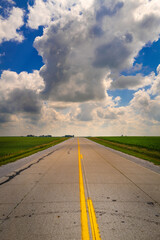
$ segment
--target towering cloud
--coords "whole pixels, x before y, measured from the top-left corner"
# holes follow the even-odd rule
[[[145,1],[99,1],[91,1],[89,7],[84,9],[83,1],[73,3],[68,1],[63,1],[59,4],[50,0],[41,3],[46,8],[53,13],[48,22],[46,21],[47,26],[42,37],[36,37],[34,44],[35,47],[43,58],[45,65],[41,68],[40,73],[45,83],[45,88],[41,94],[44,99],[49,99],[53,101],[83,102],[90,100],[100,100],[106,98],[106,93],[105,84],[108,80],[109,73],[117,77],[112,78],[113,83],[111,85],[112,88],[136,88],[144,86],[150,83],[147,79],[140,75],[133,77],[118,76],[122,70],[131,68],[135,58],[140,50],[148,41],[152,42],[158,39],[160,28],[160,18],[153,2]],[[29,25],[34,27],[34,20],[31,21],[32,14],[40,4],[36,1],[35,5],[30,8]],[[144,6],[148,8],[147,12],[142,12]],[[160,3],[155,6],[160,9]],[[142,84],[143,78],[145,83]]]

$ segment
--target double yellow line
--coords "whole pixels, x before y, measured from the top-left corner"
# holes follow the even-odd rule
[[[78,141],[78,150],[79,168],[79,181],[80,195],[80,199],[81,217],[81,239],[84,240],[90,240],[89,229],[88,220],[86,203],[84,187],[83,180],[82,168],[81,164],[81,160],[83,157],[81,153],[80,154],[80,149],[79,138]],[[101,240],[100,236],[99,229],[96,218],[95,212],[92,201],[89,197],[87,200],[89,217],[90,221],[91,228],[92,234],[92,239],[95,240]]]

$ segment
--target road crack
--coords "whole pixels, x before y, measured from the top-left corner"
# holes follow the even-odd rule
[[[40,161],[44,160],[44,158],[45,158],[52,154],[60,149],[61,148],[57,149],[51,152],[40,158],[35,162],[28,165],[28,166],[21,169],[17,171],[13,172],[13,174],[9,176],[5,176],[9,178],[0,183],[0,186],[8,182],[9,182],[17,176],[19,175],[26,170],[30,168],[34,165],[38,164]]]

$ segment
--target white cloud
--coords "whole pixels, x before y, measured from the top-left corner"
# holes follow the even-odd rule
[[[126,108],[122,107],[117,108],[111,107],[107,107],[106,109],[102,108],[100,108],[97,112],[97,113],[100,118],[113,120],[115,119],[119,119],[122,115],[123,117],[125,113],[124,109]]]
[[[155,9],[154,4],[145,0],[137,1],[97,1],[90,1],[88,6],[84,9],[84,1],[75,2],[69,1],[55,1],[50,0],[46,1],[36,1],[34,6],[30,7],[29,19],[28,23],[30,27],[38,28],[39,25],[45,25],[43,36],[35,38],[34,46],[42,57],[45,64],[40,70],[40,74],[43,78],[45,83],[45,88],[42,94],[45,99],[49,99],[55,101],[82,102],[93,100],[101,100],[106,98],[106,86],[110,84],[112,89],[129,89],[136,90],[152,84],[153,79],[152,75],[146,76],[139,74],[135,76],[119,76],[120,72],[125,69],[136,71],[141,69],[142,65],[133,66],[134,59],[142,47],[149,41],[153,42],[158,39],[160,30],[160,18]],[[140,17],[140,11],[147,3],[148,13],[142,12]],[[40,15],[46,11],[50,11],[47,15],[48,21]],[[41,20],[31,20],[32,17],[43,19]],[[160,11],[160,3],[155,5]],[[110,72],[111,74],[109,78],[106,77]],[[82,11],[82,16],[78,13]]]
[[[93,68],[91,61],[93,54],[92,50],[90,47],[90,43],[86,41],[86,33],[85,23],[83,19],[80,22],[76,19],[70,18],[68,19],[63,19],[53,23],[49,25],[51,26],[45,31],[44,36],[36,38],[34,45],[42,57],[45,64],[40,70],[40,74],[43,78],[45,82],[45,88],[42,94],[46,98],[51,99],[55,101],[65,101],[76,102],[87,101],[93,99],[101,99],[105,97],[105,91],[103,83],[103,71],[99,70]],[[76,47],[79,45],[79,48]]]
[[[13,7],[8,18],[6,19],[5,19],[0,16],[0,43],[2,43],[4,41],[14,40],[15,41],[22,42],[22,41],[24,38],[22,34],[22,33],[16,31],[19,30],[21,26],[22,27],[24,23],[23,18],[23,10],[19,8]]]
[[[110,89],[123,89],[136,90],[140,88],[142,88],[146,86],[150,86],[152,83],[154,79],[154,73],[151,73],[151,74],[147,76],[144,76],[140,73],[133,76],[129,75],[130,76],[125,76],[123,75],[117,76],[117,74],[112,74],[111,73],[110,78],[112,78],[112,83],[111,81]]]
[[[39,92],[44,88],[44,84],[42,79],[39,75],[39,73],[36,69],[33,73],[21,72],[22,73],[18,74],[15,72],[7,70],[2,72],[0,80],[1,85],[0,94],[0,123],[4,124],[13,120],[17,120],[18,117],[21,118],[31,119],[34,123],[37,122],[41,112],[42,102],[39,97]],[[17,116],[16,118],[14,117]]]
[[[134,94],[134,98],[131,100],[130,105],[133,109],[136,114],[140,114],[142,116],[146,119],[154,120],[160,122],[160,97],[158,96],[152,100],[149,94],[144,90],[139,90]]]
[[[0,80],[1,86],[0,93],[2,97],[3,95],[7,96],[15,89],[24,89],[24,88],[28,89],[33,90],[38,93],[43,90],[44,86],[44,84],[43,80],[39,75],[39,71],[35,70],[34,69],[33,73],[22,72],[19,74],[13,71],[6,70],[2,72]]]
[[[143,68],[142,63],[140,64],[136,63],[135,65],[130,68],[125,70],[125,72],[129,75],[130,74],[131,75],[138,71],[142,70],[142,66]]]
[[[96,111],[97,105],[98,104],[92,103],[84,103],[79,105],[79,110],[80,110],[78,114],[76,115],[76,119],[79,121],[90,121],[95,120],[96,114],[95,109]]]
[[[88,10],[86,9],[90,8],[93,3],[93,0],[88,0],[87,2],[83,0],[69,0],[71,1],[64,0],[58,1],[60,0],[49,0],[45,1],[41,0],[35,0],[35,2],[33,6],[28,5],[29,14],[28,17],[28,25],[29,27],[34,29],[38,29],[39,26],[45,26],[58,19],[62,17],[62,18],[68,15],[68,14],[71,15],[75,16],[76,15],[77,17],[81,14],[83,10]]]
[[[39,26],[44,25],[42,26],[49,24],[51,20],[51,17],[54,16],[53,9],[53,7],[54,5],[47,2],[45,2],[42,0],[36,1],[38,0],[36,0],[34,5],[33,7],[29,5],[28,8],[29,11],[28,26],[35,29],[38,29]]]
[[[158,65],[157,70],[157,75],[154,76],[154,81],[152,83],[151,88],[147,91],[151,94],[156,95],[160,95],[160,65]]]

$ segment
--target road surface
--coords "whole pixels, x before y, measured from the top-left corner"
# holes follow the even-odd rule
[[[0,179],[0,240],[51,240],[79,239],[125,240],[156,240],[160,239],[160,174],[154,172],[122,157],[100,145],[83,138],[74,138],[61,143],[60,147],[39,159],[34,160],[11,174],[10,177]]]

